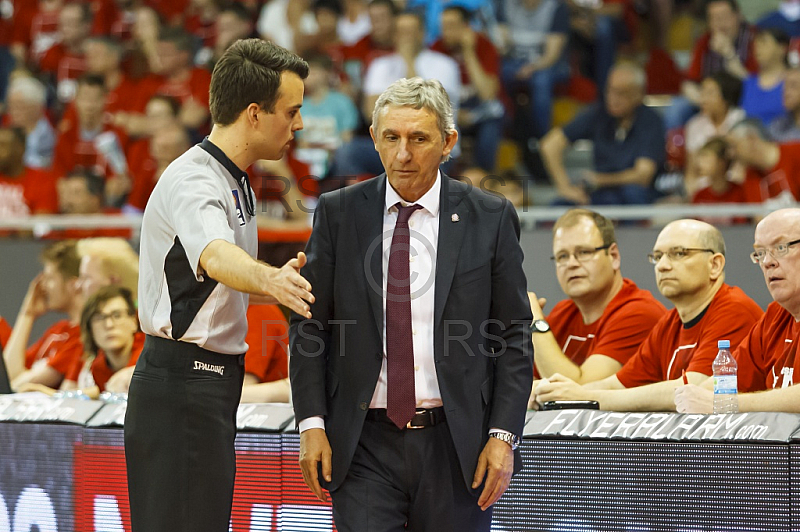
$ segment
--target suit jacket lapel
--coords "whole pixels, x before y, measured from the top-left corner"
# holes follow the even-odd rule
[[[462,201],[468,192],[468,185],[452,179],[442,173],[441,199],[439,221],[438,247],[436,261],[435,301],[434,316],[435,316],[434,327],[438,327],[442,318],[444,307],[447,301],[464,235],[468,225],[470,212],[466,203]]]
[[[355,220],[361,254],[358,266],[365,276],[368,295],[378,333],[382,336],[383,332],[383,307],[384,303],[383,292],[382,261],[383,248],[382,243],[383,221],[383,214],[385,203],[385,196],[386,176],[383,174],[372,179],[364,188],[363,195],[356,204]]]

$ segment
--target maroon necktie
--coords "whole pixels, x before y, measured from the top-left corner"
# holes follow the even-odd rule
[[[386,307],[387,390],[387,416],[400,428],[404,428],[415,414],[416,406],[410,287],[410,238],[408,220],[414,211],[422,207],[418,205],[404,206],[397,202],[398,216],[391,244],[387,280]]]

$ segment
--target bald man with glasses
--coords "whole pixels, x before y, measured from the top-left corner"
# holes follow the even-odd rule
[[[557,400],[596,400],[602,410],[633,411],[675,410],[674,390],[682,384],[684,373],[690,382],[699,383],[708,379],[717,350],[717,340],[729,339],[732,346],[739,344],[763,313],[760,307],[741,290],[725,283],[725,245],[721,233],[711,225],[697,220],[679,220],[669,224],[662,230],[648,259],[653,264],[658,290],[675,306],[655,326],[647,330],[647,337],[641,344],[636,353],[615,375],[583,386],[558,373],[536,387],[536,400],[540,403]]]
[[[549,377],[558,373],[580,383],[592,382],[614,374],[636,351],[650,330],[667,310],[648,291],[640,289],[631,280],[623,278],[621,271],[621,258],[612,222],[598,213],[585,209],[571,209],[559,218],[553,228],[553,255],[558,281],[567,299],[556,304],[546,319],[539,301],[534,293],[529,294],[534,321],[531,328],[535,352],[536,377]]]
[[[800,237],[800,209],[792,208],[775,211],[764,218],[755,228],[754,251],[750,254],[751,261],[759,266],[773,300],[763,317],[757,322],[748,335],[733,352],[738,364],[739,411],[744,412],[757,411],[800,412],[800,358],[797,353],[800,342]],[[675,403],[678,412],[707,413],[713,411],[713,379],[708,379],[700,385],[683,386],[675,390]],[[798,380],[793,374],[798,370]]]

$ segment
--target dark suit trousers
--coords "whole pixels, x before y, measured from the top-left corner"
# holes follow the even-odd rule
[[[341,486],[331,493],[335,523],[339,532],[390,532],[408,530],[416,532],[478,532],[489,531],[491,522],[491,508],[484,513],[477,505],[478,495],[471,494],[466,487],[451,436],[446,422],[422,429],[399,429],[381,412],[377,419],[366,419],[348,474]]]

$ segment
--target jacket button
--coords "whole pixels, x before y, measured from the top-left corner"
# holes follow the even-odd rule
[[[359,408],[363,411],[365,411],[368,409],[368,405],[366,402],[362,402],[359,404]]]

